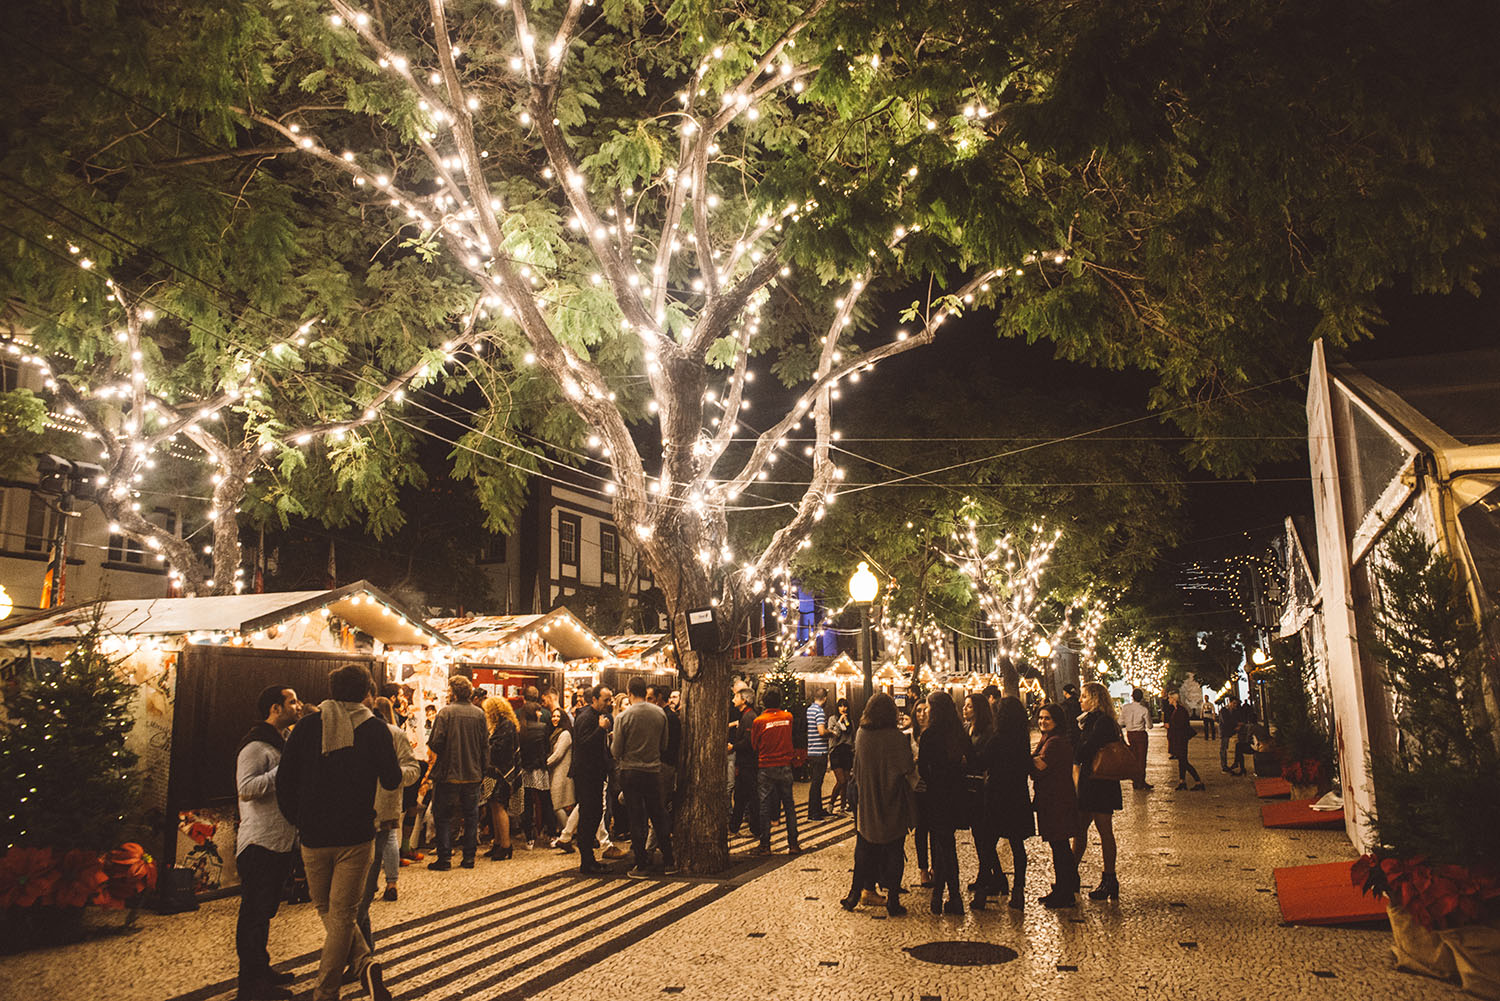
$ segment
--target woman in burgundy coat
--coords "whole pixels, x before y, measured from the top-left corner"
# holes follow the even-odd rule
[[[1170,706],[1168,716],[1167,733],[1169,756],[1177,761],[1179,773],[1178,791],[1187,789],[1186,778],[1190,772],[1194,781],[1193,791],[1205,790],[1206,786],[1196,770],[1188,761],[1189,747],[1193,733],[1188,711],[1180,702],[1180,694],[1176,691],[1170,691],[1168,695]]]
[[[1054,869],[1053,892],[1038,898],[1048,909],[1074,906],[1079,883],[1076,858],[1070,842],[1079,829],[1079,813],[1073,777],[1073,741],[1060,727],[1066,718],[1058,705],[1050,704],[1041,709],[1038,717],[1041,739],[1033,753],[1031,761],[1034,784],[1038,832],[1051,849]]]

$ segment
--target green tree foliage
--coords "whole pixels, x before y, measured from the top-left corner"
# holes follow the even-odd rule
[[[99,631],[90,631],[55,670],[23,681],[16,693],[6,697],[4,722],[0,726],[0,791],[7,808],[0,812],[0,843],[8,849],[18,844],[64,851],[75,848],[98,852],[117,846],[125,833],[127,813],[135,806],[135,784],[131,771],[136,756],[125,749],[125,738],[133,723],[131,705],[135,691],[118,673],[113,662],[99,649]]]
[[[32,471],[35,452],[40,451],[46,426],[47,411],[44,402],[27,389],[19,389],[0,393],[0,476],[15,478]]]
[[[1370,642],[1394,699],[1398,738],[1390,752],[1371,755],[1376,794],[1376,815],[1372,819],[1380,844],[1401,857],[1427,856],[1435,862],[1500,865],[1500,848],[1494,834],[1500,827],[1500,765],[1483,702],[1482,660],[1485,656],[1465,585],[1457,567],[1411,528],[1400,527],[1383,546],[1375,574],[1380,599]]]

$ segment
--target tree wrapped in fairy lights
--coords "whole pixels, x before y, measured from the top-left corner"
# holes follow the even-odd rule
[[[1045,637],[1037,619],[1047,597],[1041,587],[1041,578],[1063,532],[1048,529],[1039,522],[1020,532],[1003,532],[986,546],[978,532],[974,518],[952,531],[944,555],[970,583],[983,621],[995,638],[997,659],[1004,695],[1020,697],[1020,675],[1016,663],[1036,641]]]

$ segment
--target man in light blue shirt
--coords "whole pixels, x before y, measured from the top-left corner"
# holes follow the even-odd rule
[[[236,781],[240,818],[236,839],[236,862],[241,882],[241,899],[236,930],[236,949],[238,956],[238,998],[242,1001],[276,1001],[293,997],[286,985],[292,978],[290,974],[279,974],[271,970],[267,948],[270,920],[278,910],[282,892],[293,866],[296,832],[278,808],[275,785],[287,729],[300,716],[301,704],[293,688],[276,684],[263,690],[256,703],[259,719],[241,740],[236,763]]]
[[[822,796],[828,761],[829,747],[825,705],[828,695],[826,687],[815,690],[813,702],[806,710],[807,730],[807,762],[810,779],[808,806],[808,818],[811,822],[826,819]]]

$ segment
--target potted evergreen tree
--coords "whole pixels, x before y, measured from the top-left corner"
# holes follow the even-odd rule
[[[1483,645],[1458,568],[1411,529],[1394,531],[1375,573],[1380,605],[1369,641],[1386,674],[1399,733],[1394,750],[1370,760],[1376,787],[1375,848],[1355,865],[1355,884],[1386,898],[1398,966],[1437,977],[1460,979],[1465,989],[1481,997],[1500,999],[1500,764],[1483,699]]]

